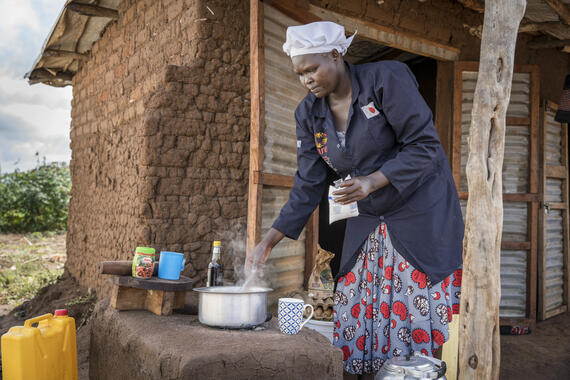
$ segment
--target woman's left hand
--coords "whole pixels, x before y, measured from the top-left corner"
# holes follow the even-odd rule
[[[335,202],[342,204],[346,204],[361,200],[367,197],[372,192],[389,184],[390,183],[387,177],[379,170],[378,170],[367,176],[361,176],[345,181],[340,185],[341,190],[333,192]]]
[[[349,180],[345,181],[340,185],[341,189],[332,193],[335,196],[334,201],[341,204],[346,204],[361,200],[367,197],[374,190],[372,182],[368,177],[356,177]]]

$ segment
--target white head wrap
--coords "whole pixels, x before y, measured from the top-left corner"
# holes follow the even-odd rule
[[[348,38],[345,37],[345,31],[344,27],[335,23],[326,21],[322,21],[296,26],[287,27],[286,37],[286,41],[283,45],[283,50],[288,56],[293,57],[299,55],[321,53],[328,53],[335,49],[343,56],[347,50],[356,34],[356,32]]]

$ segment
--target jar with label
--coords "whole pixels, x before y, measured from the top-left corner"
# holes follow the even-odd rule
[[[132,269],[132,276],[136,278],[145,279],[151,278],[153,273],[154,268],[155,256],[155,249],[147,247],[137,247],[133,260]]]

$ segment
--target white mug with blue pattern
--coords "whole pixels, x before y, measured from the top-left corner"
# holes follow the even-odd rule
[[[305,304],[303,300],[294,298],[280,298],[278,305],[278,320],[280,329],[282,333],[292,335],[297,334],[306,323],[312,318],[314,310],[312,305],[308,304]],[[308,306],[311,310],[310,316],[306,320],[302,320],[303,312]]]

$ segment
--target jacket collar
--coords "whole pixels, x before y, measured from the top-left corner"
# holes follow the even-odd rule
[[[313,94],[309,92],[308,96],[309,101],[311,104],[311,112],[314,116],[322,118],[326,118],[327,113],[329,108],[325,98],[318,98]],[[350,63],[344,62],[349,70],[349,74],[351,79],[352,93],[352,103],[353,105],[358,98],[360,90],[360,87],[357,79],[355,66]]]

